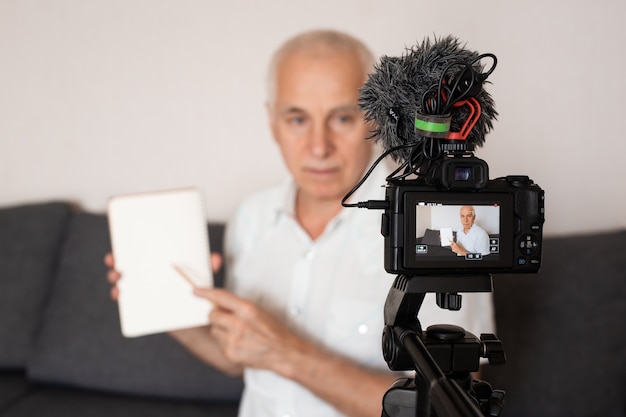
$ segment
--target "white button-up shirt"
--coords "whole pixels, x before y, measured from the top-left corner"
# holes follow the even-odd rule
[[[281,186],[254,194],[240,206],[227,230],[226,247],[228,266],[228,287],[237,294],[253,301],[285,322],[294,332],[356,362],[373,368],[388,369],[383,358],[381,344],[384,302],[395,277],[383,269],[384,239],[380,233],[381,211],[358,208],[345,208],[329,223],[321,236],[313,241],[294,218],[295,184],[291,181]],[[265,370],[245,369],[245,388],[239,413],[241,417],[297,417],[342,416],[339,412],[298,384]],[[481,294],[484,311],[472,311],[472,301],[464,295],[462,312],[443,311],[436,306],[433,294],[428,294],[420,313],[420,319],[424,328],[433,323],[448,323],[460,325],[471,331],[488,332],[493,330],[491,299],[489,294]],[[385,169],[379,167],[353,197],[353,201],[384,199]],[[351,387],[336,387],[347,390]]]
[[[462,227],[457,230],[456,237],[457,242],[470,253],[479,253],[483,255],[487,255],[490,253],[489,236],[486,231],[474,223],[466,234],[463,227]]]

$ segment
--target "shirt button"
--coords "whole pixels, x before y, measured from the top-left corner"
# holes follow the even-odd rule
[[[305,259],[310,260],[312,260],[314,257],[314,251],[310,249],[305,252]]]
[[[299,316],[301,313],[301,312],[300,308],[296,307],[291,307],[290,310],[290,314],[295,317]]]
[[[367,333],[368,331],[368,326],[366,324],[362,324],[358,326],[358,333],[363,335]]]

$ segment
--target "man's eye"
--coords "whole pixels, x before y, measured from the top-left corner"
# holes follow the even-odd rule
[[[329,127],[334,131],[340,133],[345,133],[354,126],[356,122],[356,116],[350,113],[341,113],[333,116],[329,121]]]
[[[302,125],[306,122],[306,118],[303,116],[294,116],[287,119],[288,123],[294,125]]]
[[[354,116],[352,115],[345,114],[343,115],[339,115],[336,117],[336,121],[340,123],[349,123],[353,121],[354,120]]]
[[[311,120],[307,115],[291,114],[284,118],[285,128],[293,135],[299,136],[307,132],[310,128]]]

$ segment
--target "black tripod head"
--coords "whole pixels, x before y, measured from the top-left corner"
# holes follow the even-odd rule
[[[486,357],[490,364],[504,363],[505,357],[500,341],[493,334],[482,334],[480,339],[456,325],[434,325],[423,331],[417,316],[427,292],[437,292],[437,304],[442,308],[461,309],[461,297],[457,292],[491,292],[492,280],[489,274],[482,275],[434,276],[398,276],[389,292],[384,309],[385,327],[383,333],[383,355],[391,370],[416,370],[416,379],[405,378],[398,380],[387,392],[383,400],[383,416],[394,417],[431,416],[433,411],[438,416],[498,416],[503,404],[504,392],[492,390],[488,383],[471,379],[471,372],[479,371],[480,357]]]

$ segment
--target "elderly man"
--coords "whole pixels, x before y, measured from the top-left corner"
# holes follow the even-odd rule
[[[271,130],[291,175],[284,184],[252,195],[240,206],[228,227],[226,241],[227,289],[197,289],[196,294],[214,303],[210,326],[173,332],[172,336],[208,364],[231,374],[244,373],[245,389],[240,408],[240,416],[380,416],[382,396],[396,377],[386,368],[381,351],[381,331],[383,327],[383,305],[393,277],[383,271],[383,240],[380,234],[380,212],[342,208],[341,200],[360,178],[374,157],[373,145],[364,139],[370,134],[357,105],[358,92],[373,64],[373,56],[361,42],[348,35],[332,31],[312,31],[292,38],[277,51],[271,63],[267,109]],[[491,304],[489,298],[481,310],[474,307],[475,314],[457,314],[452,322],[477,331],[492,332]],[[380,168],[354,196],[355,201],[383,198],[386,173]],[[108,278],[114,285],[121,276],[112,269]],[[113,269],[113,259],[108,255],[106,263]],[[432,307],[431,316],[440,318]]]
[[[450,244],[453,252],[461,256],[465,256],[470,253],[486,255],[490,253],[489,242],[489,236],[485,230],[475,224],[476,216],[475,211],[473,206],[463,206],[460,210],[460,216],[461,226],[456,233],[456,240]]]

